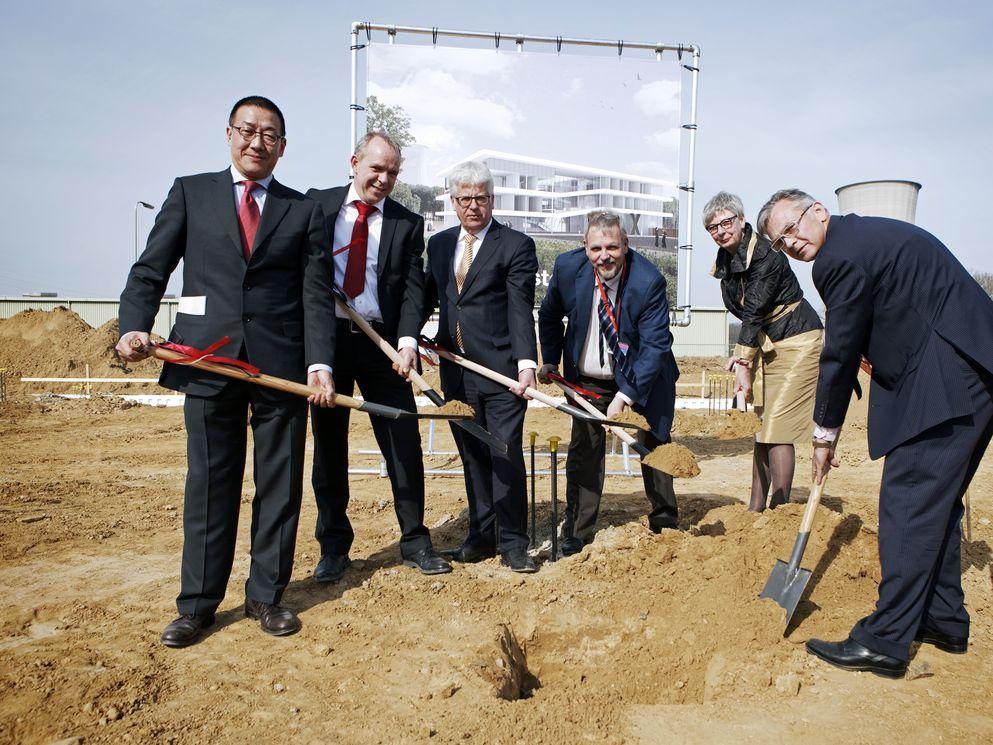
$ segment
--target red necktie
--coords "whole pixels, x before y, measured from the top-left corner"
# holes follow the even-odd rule
[[[244,190],[238,213],[241,238],[243,250],[246,261],[250,259],[256,235],[260,221],[260,213],[258,205],[252,195],[252,191],[260,186],[255,182],[250,180],[243,181]]]
[[[354,203],[358,211],[358,217],[353,228],[342,289],[348,297],[353,298],[362,293],[365,286],[368,234],[368,216],[376,211],[376,207],[358,200]]]

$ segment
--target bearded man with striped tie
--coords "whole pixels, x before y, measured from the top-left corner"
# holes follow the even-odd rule
[[[588,213],[584,247],[563,253],[557,259],[538,317],[543,364],[538,376],[544,383],[564,356],[564,378],[597,395],[591,402],[611,419],[630,407],[646,418],[653,432],[642,435],[644,444],[650,449],[668,441],[674,412],[675,384],[679,374],[673,355],[665,279],[653,263],[629,248],[627,234],[618,215],[607,210]],[[567,503],[562,548],[564,555],[576,554],[593,539],[605,475],[605,432],[602,426],[573,420],[567,463]],[[645,490],[652,508],[647,521],[652,532],[677,527],[677,505],[671,476],[642,465]]]
[[[469,530],[463,545],[447,553],[457,562],[470,563],[493,557],[499,549],[503,563],[516,572],[536,572],[535,564],[528,554],[526,476],[522,446],[523,424],[527,406],[524,390],[534,385],[537,352],[533,315],[537,261],[533,239],[492,219],[494,198],[493,178],[486,165],[471,160],[459,165],[447,176],[450,195],[460,224],[437,234],[429,240],[425,317],[440,305],[438,344],[519,382],[510,389],[443,359],[441,363],[441,380],[446,399],[465,401],[473,407],[477,423],[508,444],[508,452],[501,455],[455,426],[452,431],[463,462],[469,510]]]

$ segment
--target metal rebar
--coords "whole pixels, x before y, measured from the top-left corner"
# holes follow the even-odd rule
[[[534,548],[536,540],[536,463],[535,446],[538,433],[534,431],[529,433],[530,443],[530,485],[531,489],[530,500],[530,525],[529,546]]]
[[[557,561],[558,547],[558,508],[557,485],[557,448],[560,437],[553,436],[548,439],[549,445],[549,450],[551,454],[551,498],[552,516],[551,539],[551,550],[550,561]]]

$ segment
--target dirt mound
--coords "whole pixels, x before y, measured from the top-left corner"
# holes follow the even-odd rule
[[[88,364],[90,377],[157,377],[161,364],[152,358],[137,364],[127,364],[120,360],[114,348],[119,337],[118,322],[114,319],[95,329],[73,312],[59,306],[51,311],[26,310],[8,319],[0,319],[0,368],[6,368],[8,385],[18,387],[20,377],[83,377]],[[51,390],[58,384],[46,384]]]
[[[679,478],[687,478],[699,475],[700,469],[694,454],[685,446],[675,443],[667,443],[656,448],[642,461],[646,465],[652,467]]]
[[[730,440],[749,437],[759,430],[761,426],[761,420],[752,412],[741,412],[734,410],[728,412],[708,413],[698,413],[680,409],[676,414],[672,432],[673,436],[688,436],[713,438],[721,440]]]

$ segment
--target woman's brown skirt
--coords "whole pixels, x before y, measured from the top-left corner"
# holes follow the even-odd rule
[[[823,342],[823,330],[815,329],[776,342],[764,341],[753,387],[755,410],[763,425],[755,437],[756,443],[783,444],[809,441],[813,431],[813,411],[818,377],[819,357]]]

